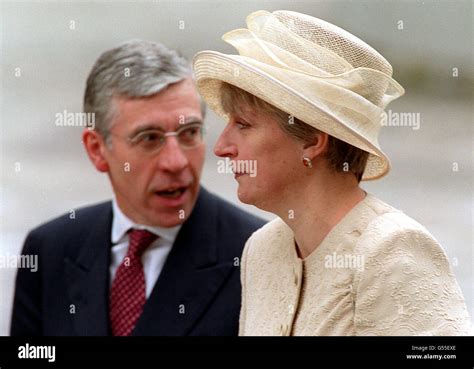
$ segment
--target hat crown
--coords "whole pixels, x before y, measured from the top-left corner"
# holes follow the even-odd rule
[[[382,109],[391,101],[403,94],[403,88],[392,79],[392,67],[385,58],[365,42],[341,28],[317,18],[291,11],[276,11],[272,13],[262,10],[250,14],[246,20],[248,28],[228,32],[222,37],[225,41],[231,44],[238,50],[239,54],[269,64],[288,69],[320,78],[327,78],[327,82],[343,87],[363,97]]]
[[[350,33],[339,27],[320,19],[296,12],[286,11],[276,11],[273,14],[281,23],[295,34],[309,41],[335,53],[349,63],[353,68],[364,67],[374,69],[391,76],[393,71],[391,65],[385,58],[369,45],[360,39]]]

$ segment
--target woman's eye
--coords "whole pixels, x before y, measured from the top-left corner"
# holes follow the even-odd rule
[[[245,123],[241,122],[236,122],[236,126],[237,125],[239,129],[244,129],[249,127],[249,125]]]

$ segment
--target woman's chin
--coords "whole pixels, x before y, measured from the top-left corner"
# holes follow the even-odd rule
[[[249,192],[242,189],[241,190],[239,185],[237,192],[238,199],[243,203],[251,205],[255,205],[255,199]]]

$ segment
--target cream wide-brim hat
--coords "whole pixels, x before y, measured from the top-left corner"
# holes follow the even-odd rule
[[[221,105],[220,88],[222,81],[240,88],[321,131],[368,152],[369,156],[362,180],[372,180],[384,176],[390,169],[389,159],[379,147],[378,136],[386,105],[403,94],[404,90],[392,77],[392,67],[380,54],[364,42],[346,31],[322,20],[304,14],[288,11],[256,11],[246,18],[248,29],[239,29],[226,33],[222,38],[238,50],[239,55],[229,55],[214,51],[201,51],[194,56],[193,65],[198,91],[212,110],[225,119],[229,119]]]

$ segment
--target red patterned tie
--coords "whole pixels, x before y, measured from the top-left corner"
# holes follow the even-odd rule
[[[129,233],[129,245],[127,253],[123,261],[117,270],[112,285],[110,296],[110,315],[112,334],[115,336],[126,336],[130,335],[138,319],[141,314],[146,300],[145,283],[145,279],[141,257],[145,250],[157,237],[157,236],[145,230],[132,229]]]

